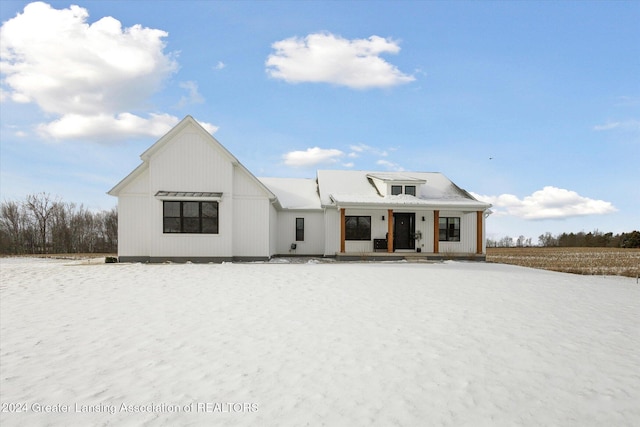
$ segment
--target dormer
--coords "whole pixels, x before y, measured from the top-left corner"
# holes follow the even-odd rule
[[[408,195],[418,197],[421,191],[421,186],[425,184],[426,180],[399,173],[377,173],[373,174],[367,174],[367,177],[376,188],[379,194],[384,197],[387,196]]]

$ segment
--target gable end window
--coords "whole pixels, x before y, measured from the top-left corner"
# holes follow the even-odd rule
[[[345,216],[345,240],[371,240],[371,216]]]
[[[391,194],[393,195],[397,195],[402,194],[402,186],[400,185],[392,185],[391,188]]]
[[[163,201],[163,233],[218,234],[218,201]]]
[[[304,218],[296,218],[296,241],[304,241]]]
[[[439,241],[460,241],[460,217],[439,217]]]
[[[405,187],[405,194],[409,195],[416,196],[416,186],[412,185],[408,185],[406,186]]]

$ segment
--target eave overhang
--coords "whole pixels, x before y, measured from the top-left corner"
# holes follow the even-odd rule
[[[358,199],[337,195],[329,195],[333,204],[323,207],[349,208],[372,209],[380,210],[391,209],[412,209],[454,210],[477,211],[484,211],[490,208],[491,204],[475,200],[427,199],[423,199],[407,195],[379,197],[369,197]]]

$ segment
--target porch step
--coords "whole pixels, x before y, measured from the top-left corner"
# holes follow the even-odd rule
[[[395,252],[391,253],[385,252],[368,252],[364,253],[336,253],[336,261],[390,261],[405,260],[408,262],[419,263],[438,262],[446,260],[484,261],[486,261],[486,255],[474,254],[451,254],[416,252]]]

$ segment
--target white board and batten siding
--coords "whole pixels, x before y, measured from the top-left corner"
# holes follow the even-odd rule
[[[335,256],[340,250],[341,228],[340,219],[340,212],[338,208],[326,207],[324,211],[325,246],[324,253],[325,256]]]
[[[233,256],[243,258],[265,258],[271,255],[270,235],[272,208],[272,203],[263,186],[256,179],[251,177],[243,168],[235,166],[233,176],[233,209],[234,213],[233,236]]]
[[[420,231],[423,237],[418,241],[416,241],[416,247],[420,247],[422,251],[428,253],[432,253],[434,249],[434,228],[433,224],[434,216],[434,212],[431,210],[427,211],[418,211],[416,214],[416,231]],[[422,221],[422,217],[424,217],[425,221]]]
[[[278,212],[274,204],[271,204],[269,209],[270,213],[269,220],[269,228],[270,236],[277,236],[278,232]],[[278,242],[276,238],[271,238],[269,244],[269,255],[273,256],[277,254]]]
[[[314,210],[284,210],[279,212],[277,222],[277,255],[312,255],[319,256],[323,255],[325,250],[324,215],[322,211]],[[296,218],[304,218],[304,241],[296,241]],[[295,244],[296,248],[292,250],[291,245]]]
[[[118,215],[118,255],[127,257],[134,256],[148,256],[149,252],[149,231],[150,227],[149,220],[149,195],[121,195],[117,207]]]
[[[126,186],[120,194],[118,202],[118,252],[120,256],[138,256],[141,254],[148,257],[149,252],[150,224],[149,220],[151,213],[150,206],[151,202],[151,198],[149,194],[149,174],[147,168],[141,165],[136,179]]]
[[[444,254],[474,254],[476,251],[476,242],[477,236],[476,232],[477,228],[477,216],[476,212],[446,211],[440,211],[439,217],[460,217],[460,242],[453,242],[439,241],[439,253]]]
[[[219,225],[219,234],[176,234],[163,232],[163,200],[153,197],[152,204],[152,214],[149,219],[152,229],[157,231],[151,233],[151,257],[231,257],[233,249],[232,233],[224,231],[233,229],[234,211],[232,195],[233,187],[233,167],[227,155],[216,147],[200,132],[186,128],[173,138],[171,142],[164,145],[149,159],[150,181],[150,194],[154,195],[159,191],[214,192],[222,192],[218,207]]]
[[[270,223],[269,218],[271,205],[267,197],[257,198],[235,196],[233,200],[233,209],[234,213],[233,224],[233,256],[250,258],[257,257],[269,257],[270,246],[269,241],[269,237]]]
[[[187,128],[180,133],[169,143],[163,145],[149,160],[152,186],[151,191],[167,191],[222,192],[227,194],[233,192],[233,166],[229,158],[222,150],[218,149],[199,132],[191,131]]]

